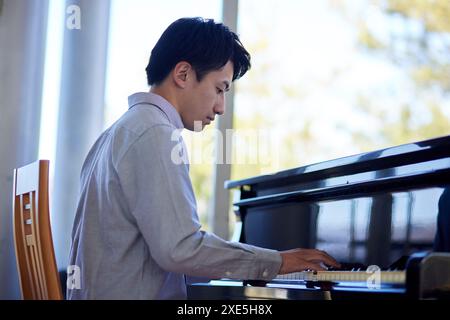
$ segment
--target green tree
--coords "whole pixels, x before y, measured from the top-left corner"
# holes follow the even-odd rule
[[[388,30],[388,34],[381,34],[363,17],[356,23],[359,27],[359,42],[362,48],[371,54],[379,56],[383,59],[387,59],[406,72],[414,88],[411,92],[411,100],[397,107],[397,116],[395,121],[387,121],[385,112],[381,112],[374,106],[376,99],[359,96],[357,104],[360,111],[367,113],[368,119],[377,120],[384,123],[380,132],[382,140],[381,144],[386,146],[445,135],[450,133],[450,123],[449,114],[444,111],[444,106],[448,104],[450,94],[450,0],[378,0],[372,2],[384,15]],[[355,142],[365,146],[366,150],[375,144],[374,139],[360,132],[353,132]],[[415,121],[418,116],[429,120],[419,124]]]

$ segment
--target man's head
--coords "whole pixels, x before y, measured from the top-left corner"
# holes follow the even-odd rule
[[[210,19],[194,18],[182,18],[171,24],[164,32],[152,51],[149,63],[146,69],[148,82],[154,92],[162,95],[173,104],[180,114],[186,129],[193,130],[195,121],[201,121],[203,126],[209,124],[216,114],[224,114],[224,93],[229,89],[231,82],[243,76],[250,67],[250,56],[241,43],[238,36],[221,23],[217,23]]]

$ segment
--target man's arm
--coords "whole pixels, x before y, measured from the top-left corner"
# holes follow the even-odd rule
[[[151,256],[164,270],[196,276],[216,278],[223,277],[245,279],[272,279],[276,274],[311,269],[319,269],[318,261],[332,265],[334,261],[326,255],[316,250],[302,250],[283,252],[261,248],[245,244],[226,241],[210,233],[201,231],[196,210],[196,203],[186,164],[171,160],[175,150],[179,151],[179,141],[172,141],[173,127],[162,125],[150,129],[137,140],[117,165],[117,170],[126,199],[141,233],[147,242]]]
[[[276,251],[252,246],[245,244],[226,241],[210,233],[202,231],[196,210],[196,202],[189,176],[187,165],[171,159],[174,153],[179,151],[179,141],[172,141],[173,127],[166,125],[159,125],[148,130],[138,138],[122,158],[118,160],[116,168],[125,198],[138,227],[148,246],[151,257],[165,270],[189,275],[216,278],[222,277],[248,279],[268,279],[275,276],[279,271],[282,260],[280,254]]]

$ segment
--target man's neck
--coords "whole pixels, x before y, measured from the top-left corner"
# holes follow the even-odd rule
[[[149,92],[152,93],[156,94],[162,97],[168,101],[177,111],[180,115],[180,112],[177,101],[174,94],[169,90],[162,86],[152,86]]]

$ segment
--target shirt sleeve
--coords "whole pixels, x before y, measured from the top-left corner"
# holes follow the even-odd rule
[[[167,125],[159,125],[149,129],[136,140],[117,164],[117,170],[127,203],[149,248],[152,257],[164,270],[200,277],[242,279],[255,279],[270,280],[276,276],[281,266],[281,257],[280,252],[250,245],[223,240],[215,235],[201,230],[196,208],[196,203],[186,163],[180,161],[175,157],[184,151],[182,143],[173,134],[175,129]]]

